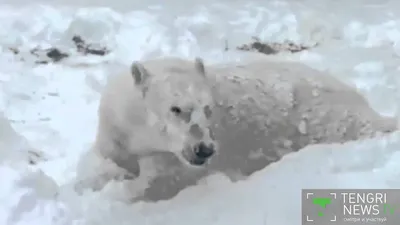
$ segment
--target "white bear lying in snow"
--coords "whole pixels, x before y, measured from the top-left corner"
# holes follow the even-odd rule
[[[111,162],[106,166],[100,163],[96,169],[83,160],[80,165],[83,170],[95,172],[90,177],[86,176],[86,184],[95,189],[102,188],[110,179],[146,176],[146,170],[139,167],[139,160],[152,157],[156,172],[144,194],[142,199],[151,200],[169,199],[187,186],[196,184],[198,180],[214,172],[222,172],[235,180],[235,176],[248,176],[272,163],[277,161],[285,154],[299,150],[309,144],[341,142],[374,136],[379,133],[391,132],[397,129],[397,121],[393,118],[385,118],[376,113],[357,91],[328,75],[298,63],[276,62],[260,58],[251,62],[232,65],[218,65],[205,67],[201,58],[194,61],[169,57],[133,63],[130,70],[109,82],[102,95],[99,110],[99,121],[97,137],[91,153]]]

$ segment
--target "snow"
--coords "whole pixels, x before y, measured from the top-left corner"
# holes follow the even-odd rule
[[[155,203],[141,203],[129,204],[124,201],[124,189],[120,183],[112,183],[102,192],[89,192],[79,196],[68,185],[75,180],[77,160],[87,151],[93,139],[97,122],[96,115],[99,93],[109,74],[136,59],[165,55],[179,55],[185,57],[202,56],[209,64],[246,58],[246,54],[222,52],[227,41],[229,48],[248,42],[254,36],[270,41],[290,40],[308,45],[319,43],[318,47],[306,52],[273,56],[279,59],[301,61],[316,69],[329,71],[340,79],[360,89],[376,110],[385,115],[396,115],[399,107],[399,72],[400,8],[395,0],[377,1],[334,1],[322,0],[286,1],[171,1],[167,4],[163,1],[98,1],[50,0],[34,1],[18,0],[11,3],[0,0],[0,97],[0,176],[3,180],[0,186],[0,224],[70,225],[75,224],[158,224],[169,225],[192,224],[219,224],[285,225],[300,224],[300,192],[302,188],[400,188],[400,168],[397,163],[400,159],[400,137],[398,132],[385,137],[342,144],[309,146],[298,153],[289,154],[282,160],[253,175],[249,179],[233,184],[221,175],[211,177],[197,186],[186,189],[173,199]],[[71,37],[78,33],[88,42],[95,42],[112,49],[112,53],[106,57],[74,56],[60,64],[36,65],[34,59],[28,52],[35,46],[56,46],[67,51],[72,49]],[[27,164],[27,157],[33,157],[31,151],[40,152],[39,163],[35,166]],[[9,47],[19,47],[22,56],[15,56],[9,51]]]

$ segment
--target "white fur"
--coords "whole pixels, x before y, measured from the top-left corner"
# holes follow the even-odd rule
[[[135,83],[131,72],[127,72],[110,82],[103,93],[99,109],[99,122],[98,133],[93,150],[103,157],[114,161],[136,155],[132,159],[118,165],[132,173],[132,167],[140,171],[138,160],[145,155],[161,159],[157,161],[158,174],[144,194],[143,199],[154,200],[171,198],[183,188],[194,184],[206,175],[216,172],[222,172],[233,178],[247,176],[278,160],[285,154],[299,150],[309,144],[342,142],[375,136],[379,133],[391,132],[397,129],[396,120],[392,118],[385,118],[376,113],[356,90],[335,79],[331,76],[298,63],[279,62],[260,57],[250,62],[232,65],[202,66],[200,59],[195,62],[174,58],[164,58],[133,64],[133,71],[142,71],[143,77],[139,77]],[[211,157],[209,163],[198,169],[192,170],[181,156],[184,145],[193,140],[188,133],[188,126],[168,110],[173,104],[182,107],[195,107],[192,119],[204,129],[212,128],[217,144],[217,154]],[[213,105],[213,113],[211,118],[207,119],[201,110],[204,105]],[[127,141],[122,149],[112,141],[117,139]],[[207,134],[204,141],[213,141]]]

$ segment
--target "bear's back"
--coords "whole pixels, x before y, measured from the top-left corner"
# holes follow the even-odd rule
[[[216,109],[218,114],[224,116],[214,117],[214,123],[220,125],[213,127],[216,138],[219,142],[222,152],[211,160],[210,167],[219,170],[238,170],[247,175],[264,167],[271,162],[276,161],[289,152],[297,151],[309,144],[343,142],[374,136],[378,132],[390,132],[396,129],[396,121],[392,118],[385,118],[376,113],[357,90],[326,74],[297,63],[275,62],[265,60],[233,65],[228,65],[209,67],[208,72],[217,80],[216,97],[219,103]]]
[[[268,112],[268,118],[261,118],[262,120],[266,119],[279,121],[284,120],[292,120],[296,125],[305,117],[307,113],[314,112],[307,116],[312,116],[323,119],[322,114],[335,111],[351,114],[373,121],[382,117],[372,109],[366,99],[354,88],[340,81],[329,74],[321,72],[299,63],[285,62],[276,62],[268,60],[258,60],[248,63],[233,65],[211,67],[210,73],[214,75],[217,81],[219,98],[232,107],[248,105],[250,109],[242,112],[243,114],[257,116],[257,112],[261,113]],[[325,121],[325,124],[335,121],[332,117],[332,121]]]

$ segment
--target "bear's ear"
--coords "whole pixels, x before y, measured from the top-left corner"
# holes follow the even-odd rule
[[[147,79],[149,78],[149,74],[148,72],[140,62],[135,61],[135,62],[132,63],[131,68],[131,72],[136,85],[140,85],[144,84]]]
[[[204,77],[206,77],[206,75],[204,63],[202,59],[198,57],[196,57],[195,60],[195,68],[198,73]]]

